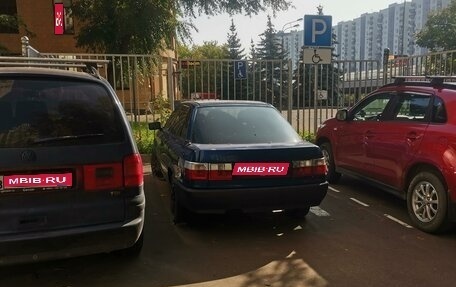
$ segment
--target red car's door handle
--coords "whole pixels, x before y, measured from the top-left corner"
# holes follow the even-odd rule
[[[414,132],[411,132],[407,134],[406,138],[413,141],[416,140],[420,139],[421,137],[422,136]]]

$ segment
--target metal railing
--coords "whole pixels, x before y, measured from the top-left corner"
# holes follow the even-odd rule
[[[62,54],[40,53],[30,46],[27,39],[23,39],[23,56],[36,56],[57,59],[89,61],[105,61],[98,70],[111,84],[116,91],[118,97],[132,122],[143,122],[155,120],[164,102],[171,110],[180,100],[193,99],[197,94],[200,98],[213,97],[224,100],[252,100],[268,102],[276,107],[299,133],[309,132],[314,134],[317,126],[327,119],[335,116],[337,109],[344,107],[349,107],[382,85],[392,82],[394,77],[410,75],[454,75],[456,67],[456,51],[437,52],[419,56],[403,57],[386,61],[372,60],[359,60],[333,61],[331,65],[318,65],[317,93],[315,93],[314,72],[313,65],[297,63],[294,69],[291,61],[277,60],[246,60],[246,76],[241,78],[236,77],[234,63],[239,60],[225,59],[176,59],[168,57],[145,55],[101,54]]]

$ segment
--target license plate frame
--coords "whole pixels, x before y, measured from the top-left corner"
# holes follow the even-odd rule
[[[19,191],[24,190],[45,190],[64,189],[73,188],[73,172],[65,172],[63,173],[49,173],[27,174],[22,174],[0,175],[0,193],[7,192]]]
[[[267,162],[261,162],[247,163],[244,162],[240,163],[235,163],[233,168],[232,175],[235,176],[287,176],[290,163],[288,162],[279,162],[275,163]]]

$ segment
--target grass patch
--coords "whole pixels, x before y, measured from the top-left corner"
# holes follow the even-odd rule
[[[148,127],[148,123],[140,122],[130,122],[133,131],[133,135],[140,153],[143,154],[150,154],[152,151],[152,146],[154,138],[154,131],[149,130]]]

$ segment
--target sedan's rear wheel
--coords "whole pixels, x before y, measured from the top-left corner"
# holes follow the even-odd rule
[[[426,232],[435,233],[445,230],[448,226],[447,209],[447,193],[444,185],[442,181],[438,176],[431,172],[424,171],[417,174],[410,183],[407,196],[407,200],[408,212],[414,225],[418,228]]]
[[[186,218],[188,214],[187,210],[182,205],[176,190],[173,183],[172,185],[171,183],[171,211],[173,218],[173,224],[177,224],[185,222]]]
[[[333,153],[332,152],[331,144],[329,142],[325,142],[320,145],[328,170],[327,177],[328,182],[331,183],[336,183],[340,180],[341,174],[337,172],[336,171]]]

